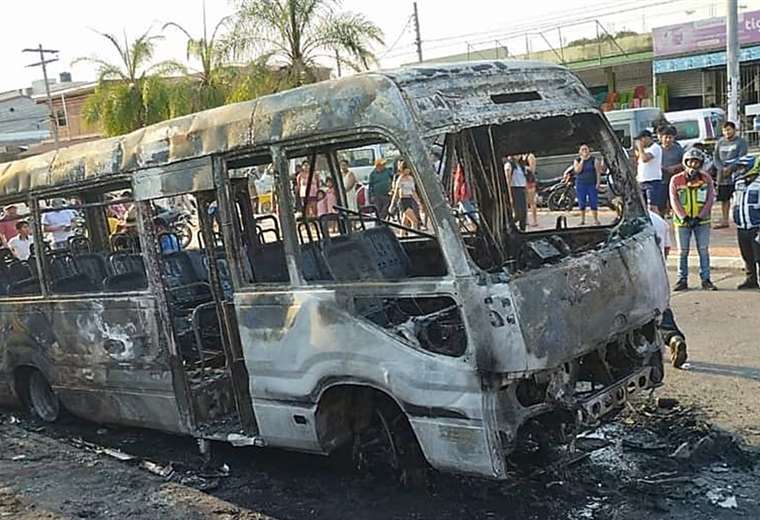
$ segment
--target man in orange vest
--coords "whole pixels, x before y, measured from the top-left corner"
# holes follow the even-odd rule
[[[672,177],[669,188],[673,219],[680,256],[678,270],[678,279],[673,291],[682,291],[688,289],[688,258],[690,242],[693,235],[696,240],[700,263],[700,274],[703,290],[718,290],[710,279],[709,243],[710,239],[710,216],[715,197],[715,190],[712,179],[707,173],[701,171],[705,158],[701,151],[693,148],[685,152],[683,159],[684,171]]]

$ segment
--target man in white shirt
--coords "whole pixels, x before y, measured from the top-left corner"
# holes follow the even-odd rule
[[[650,210],[663,211],[666,199],[666,192],[662,177],[662,150],[660,146],[653,141],[652,132],[645,130],[638,135],[635,146],[635,153],[637,161],[637,179],[644,198],[648,205]]]
[[[650,210],[649,213],[655,232],[657,241],[664,258],[667,259],[671,248],[670,227],[666,221],[656,212]]]
[[[27,221],[17,221],[16,226],[17,234],[8,241],[8,246],[14,256],[20,260],[25,261],[29,259],[31,252],[31,246],[33,242],[33,238],[30,232],[30,227]]]
[[[58,210],[46,212],[42,215],[41,221],[44,232],[52,234],[52,248],[57,249],[68,247],[68,238],[73,235],[73,221],[77,216],[77,212],[71,209],[63,209],[66,203],[65,199],[53,199],[52,208],[63,208]]]
[[[676,368],[682,368],[687,359],[687,347],[684,334],[679,328],[675,321],[674,315],[671,308],[669,307],[664,310],[659,328],[665,342],[669,349],[672,365]],[[670,233],[670,228],[667,222],[655,211],[650,210],[649,213],[655,232],[657,242],[662,252],[664,259],[667,259],[671,244]]]

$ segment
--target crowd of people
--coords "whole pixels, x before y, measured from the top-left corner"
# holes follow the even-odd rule
[[[3,208],[3,215],[0,219],[0,244],[5,248],[9,249],[15,258],[24,261],[28,260],[32,253],[34,238],[29,220],[19,213],[19,205],[10,203]],[[51,201],[51,208],[42,213],[41,222],[43,232],[48,234],[50,245],[53,249],[67,247],[68,239],[74,234],[75,220],[78,212],[66,208],[66,200],[58,198]]]
[[[382,158],[375,159],[374,168],[369,174],[366,186],[361,186],[355,174],[350,170],[348,161],[340,160],[339,166],[346,197],[347,210],[357,212],[360,207],[371,206],[376,210],[378,219],[386,220],[391,216],[397,217],[400,223],[406,227],[417,229],[422,226],[421,200],[418,193],[416,181],[408,164],[403,158],[397,160],[393,166],[389,165],[386,159]],[[317,218],[330,214],[335,214],[338,203],[338,190],[332,177],[328,176],[322,179],[318,172],[313,172],[308,160],[296,165],[294,181],[295,188],[303,214],[309,218]]]
[[[54,198],[46,204],[42,203],[40,222],[42,231],[45,236],[44,242],[52,251],[70,248],[70,239],[77,234],[77,227],[85,225],[76,221],[82,218],[80,212],[72,208],[72,203],[63,198]],[[18,204],[8,204],[3,209],[3,213],[0,219],[0,246],[9,250],[16,259],[26,261],[32,256],[35,241],[32,224],[28,217],[28,211],[20,213]],[[125,200],[132,198],[130,190],[117,195],[108,195],[115,202],[105,207],[106,222],[109,236],[118,234],[137,235],[137,224],[134,204],[120,202],[116,199]],[[159,234],[169,229],[169,225],[159,214],[154,221]],[[162,249],[179,249],[176,245],[170,244]],[[22,205],[25,211],[26,206]]]
[[[727,228],[732,200],[734,220],[737,227],[737,237],[747,276],[737,289],[758,289],[758,265],[760,261],[760,188],[758,178],[760,163],[747,155],[748,145],[738,134],[735,124],[729,121],[723,125],[721,138],[717,142],[712,156],[707,155],[700,144],[684,150],[676,140],[676,132],[673,127],[663,126],[657,129],[658,143],[650,131],[643,131],[636,140],[635,155],[637,166],[637,180],[650,211],[660,217],[672,216],[675,237],[679,252],[677,278],[673,291],[688,290],[688,262],[692,239],[695,243],[699,257],[701,286],[705,290],[718,290],[711,278],[710,251],[711,229]],[[715,201],[721,203],[721,220],[712,226],[712,211]]]

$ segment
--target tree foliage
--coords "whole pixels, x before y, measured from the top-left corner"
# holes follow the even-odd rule
[[[354,70],[364,70],[376,61],[371,45],[383,43],[382,30],[361,15],[342,11],[339,0],[236,0],[238,9],[234,15],[221,19],[209,32],[203,12],[203,34],[197,37],[177,22],[167,22],[162,29],[178,31],[187,39],[185,62],[175,61],[154,62],[155,46],[163,37],[148,30],[133,40],[107,33],[97,32],[107,42],[113,56],[112,60],[97,56],[78,58],[75,62],[86,62],[97,66],[98,83],[94,93],[88,98],[82,111],[87,123],[99,125],[105,136],[120,135],[166,119],[200,111],[227,103],[247,100],[318,80],[320,63],[333,63],[337,56],[340,63]]]
[[[171,116],[168,88],[160,77],[167,64],[154,64],[153,59],[156,42],[163,37],[151,34],[149,29],[131,42],[125,34],[122,42],[114,35],[107,33],[98,33],[107,41],[116,53],[117,59],[112,62],[100,57],[84,57],[76,59],[73,63],[84,62],[94,64],[97,68],[98,84],[93,95],[88,98],[83,108],[84,119],[89,123],[99,125],[106,136],[119,135],[165,119]]]
[[[356,71],[365,70],[377,61],[371,45],[383,43],[383,33],[379,27],[359,14],[340,11],[340,0],[239,0],[234,32],[230,43],[237,53],[255,52],[269,54],[273,62],[282,65],[286,84],[292,87],[316,81],[320,62],[339,60],[342,64]]]

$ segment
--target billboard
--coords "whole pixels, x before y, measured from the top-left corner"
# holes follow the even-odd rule
[[[653,28],[653,48],[655,57],[707,52],[726,47],[726,23],[724,17],[716,17],[697,21],[657,28]],[[760,11],[740,13],[738,21],[739,44],[742,46],[760,43]]]

